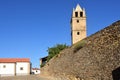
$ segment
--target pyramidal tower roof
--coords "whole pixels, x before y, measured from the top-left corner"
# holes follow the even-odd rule
[[[75,10],[78,11],[82,11],[82,9],[78,3]]]

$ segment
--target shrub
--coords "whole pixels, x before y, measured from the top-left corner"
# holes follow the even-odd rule
[[[40,66],[41,68],[45,66],[45,64],[41,64]]]
[[[85,41],[87,40],[82,40],[73,45],[74,47],[74,52],[78,52],[77,51],[85,46],[87,42]]]
[[[55,56],[61,52],[59,51],[61,51],[66,48],[69,47],[65,44],[57,44],[56,46],[49,48],[48,48],[47,52],[48,50],[48,56],[47,61],[48,61]]]

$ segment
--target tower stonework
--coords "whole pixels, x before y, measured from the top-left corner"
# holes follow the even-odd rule
[[[72,43],[73,44],[85,38],[86,38],[86,18],[85,9],[82,9],[79,4],[78,4],[75,9],[73,9],[71,21],[71,35],[72,41],[71,39]]]

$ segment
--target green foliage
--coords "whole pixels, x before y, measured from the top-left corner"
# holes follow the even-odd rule
[[[47,61],[48,61],[56,55],[60,53],[60,51],[61,51],[66,48],[69,47],[65,44],[57,44],[56,46],[49,48],[48,48],[47,52],[48,50],[48,56]]]
[[[41,68],[45,66],[45,64],[41,64],[40,66]]]
[[[74,45],[74,52],[78,52],[77,51],[85,46],[87,42],[84,40],[82,40],[78,42]]]

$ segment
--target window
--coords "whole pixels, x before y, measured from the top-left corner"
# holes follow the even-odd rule
[[[20,67],[20,70],[23,70],[23,67]]]
[[[6,68],[6,65],[3,65],[3,68]]]
[[[79,23],[79,20],[77,20],[77,23]]]
[[[77,35],[80,35],[80,32],[77,32]]]
[[[75,17],[78,17],[78,12],[75,12]]]
[[[80,12],[80,17],[83,17],[83,12]]]

